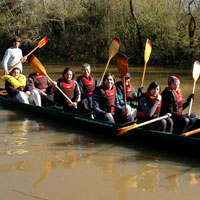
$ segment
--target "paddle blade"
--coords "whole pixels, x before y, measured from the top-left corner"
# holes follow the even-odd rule
[[[150,40],[147,39],[146,42],[144,55],[144,59],[145,63],[147,63],[150,57],[152,49],[152,45],[150,41]]]
[[[193,78],[195,81],[199,78],[200,72],[200,62],[199,61],[195,61],[193,67]]]
[[[118,54],[117,59],[117,64],[118,70],[121,76],[123,77],[127,74],[128,70],[128,59],[125,55],[121,54]]]
[[[45,69],[38,59],[33,55],[29,60],[29,63],[31,66],[35,71],[44,75],[46,75],[46,70]]]
[[[115,56],[118,51],[120,45],[120,41],[119,38],[114,38],[109,48],[109,57],[111,58]]]
[[[119,136],[126,133],[130,130],[135,129],[133,128],[137,128],[137,126],[138,125],[134,124],[133,125],[126,127],[119,128],[117,133],[115,134],[118,136]]]
[[[38,46],[40,48],[44,46],[47,42],[48,41],[46,36],[41,40],[39,41]]]

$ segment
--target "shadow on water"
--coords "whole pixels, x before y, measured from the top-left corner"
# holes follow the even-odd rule
[[[167,146],[164,147],[159,145],[156,141],[150,142],[146,140],[140,141],[128,140],[126,138],[120,138],[113,135],[104,131],[99,132],[98,130],[94,131],[89,129],[83,128],[77,125],[71,125],[67,122],[59,121],[54,118],[49,117],[28,112],[17,109],[12,109],[12,112],[8,110],[6,111],[10,112],[8,116],[10,122],[20,121],[22,122],[26,120],[33,121],[38,124],[37,131],[40,130],[45,131],[46,134],[51,134],[71,136],[73,138],[68,141],[52,141],[52,143],[47,146],[53,146],[58,148],[58,150],[65,149],[67,145],[76,145],[83,148],[86,147],[86,148],[95,146],[95,148],[102,145],[106,146],[104,149],[97,152],[102,152],[114,147],[124,147],[128,149],[132,150],[137,153],[132,156],[128,155],[127,159],[137,158],[146,160],[150,159],[155,160],[155,159],[162,160],[179,163],[190,166],[192,168],[197,166],[200,164],[200,160],[198,158],[199,152],[192,152],[187,149],[178,149]],[[1,107],[4,109],[6,107]],[[3,119],[1,119],[0,124]],[[31,129],[28,130],[31,131]]]

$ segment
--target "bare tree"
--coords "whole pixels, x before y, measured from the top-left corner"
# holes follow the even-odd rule
[[[192,5],[194,2],[194,0],[191,0],[188,5],[188,10],[190,18],[188,26],[188,32],[190,40],[190,47],[192,47],[193,43],[193,37],[195,33],[196,27],[196,22],[191,10]]]
[[[134,22],[136,25],[137,34],[138,38],[138,46],[139,50],[143,49],[143,46],[141,34],[140,26],[137,19],[136,15],[133,8],[133,2],[134,1],[130,0],[130,11],[133,18]]]

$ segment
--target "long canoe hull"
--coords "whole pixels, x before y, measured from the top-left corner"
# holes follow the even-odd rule
[[[141,142],[148,145],[160,146],[158,147],[181,151],[188,152],[192,151],[196,154],[200,148],[200,137],[189,137],[156,131],[139,128],[134,129],[125,134],[120,136],[116,136],[115,134],[119,128],[125,126],[121,124],[115,124],[98,120],[85,116],[56,110],[51,108],[41,107],[29,104],[25,104],[15,101],[6,98],[6,96],[0,96],[0,101],[1,105],[8,107],[10,109],[18,109],[26,111],[29,113],[38,113],[42,115],[46,116],[51,119],[51,118],[57,121],[63,121],[69,125],[74,124],[82,128],[87,129],[94,130],[95,133],[105,135],[111,136],[120,140],[125,140],[136,142]],[[200,126],[196,128],[200,128]],[[199,123],[200,125],[200,120]]]

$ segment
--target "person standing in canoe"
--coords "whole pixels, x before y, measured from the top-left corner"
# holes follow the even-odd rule
[[[55,108],[59,110],[62,110],[70,112],[76,112],[77,110],[77,105],[80,100],[81,96],[81,94],[78,83],[77,82],[73,80],[75,75],[72,69],[73,68],[68,67],[64,69],[63,73],[63,77],[57,80],[57,85],[64,93],[70,99],[66,99],[59,90],[56,90],[54,94]]]
[[[16,64],[22,59],[24,59],[23,63],[24,62],[25,62],[27,58],[25,55],[23,58],[22,51],[19,47],[21,42],[21,41],[20,37],[16,36],[12,39],[12,46],[6,50],[5,54],[2,61],[2,66],[4,71],[4,75],[8,75],[8,71]],[[20,63],[16,66],[20,69],[21,73],[23,71],[22,67],[22,63]]]
[[[162,101],[163,101],[161,109],[161,114],[170,113],[172,114],[172,118],[174,122],[174,128],[173,133],[177,134],[181,134],[190,130],[194,126],[197,121],[198,117],[196,114],[191,114],[189,117],[187,114],[183,114],[182,111],[189,106],[192,98],[194,98],[194,94],[190,94],[186,101],[183,104],[183,99],[180,87],[180,79],[174,76],[170,76],[168,79],[168,85],[162,93]]]
[[[39,73],[35,71],[33,71],[33,72],[29,74],[27,84],[31,90],[35,89],[40,93],[42,101],[42,106],[53,106],[55,104],[54,101],[54,87],[51,87],[51,83],[50,82],[45,75]]]
[[[126,107],[128,114],[132,115],[135,119],[136,117],[137,111],[136,106],[137,108],[137,94],[135,90],[135,89],[130,82],[131,82],[131,76],[129,72],[125,75],[126,93],[127,100],[126,103]],[[119,101],[120,107],[121,105],[124,110],[125,108],[124,104],[125,106],[123,91],[123,85],[122,80],[115,83],[117,94]]]
[[[156,82],[152,82],[149,86],[147,90],[147,92],[143,93],[139,100],[137,114],[137,119],[138,123],[140,123],[156,118],[160,116],[160,111],[162,103],[162,98],[160,94],[161,89],[160,84]],[[171,114],[168,114],[169,117],[165,119],[162,119],[158,121],[144,126],[144,127],[148,129],[155,130],[163,132],[172,132],[173,128],[173,120],[170,118]]]
[[[3,79],[5,80],[5,88],[7,91],[9,99],[10,98],[14,100],[17,100],[23,103],[30,104],[28,103],[34,104],[38,106],[41,106],[41,98],[39,92],[36,90],[35,89],[31,90],[27,85],[26,77],[22,74],[20,69],[16,67],[11,71],[11,75],[4,75]]]
[[[95,90],[94,92],[92,102],[93,100],[93,112],[96,118],[99,119],[114,123],[124,123],[133,121],[133,117],[125,112],[119,104],[119,102],[117,96],[116,88],[114,84],[115,82],[115,78],[113,74],[109,73],[108,73],[104,76],[102,85],[98,86]]]
[[[98,85],[96,77],[92,76],[91,73],[91,68],[90,64],[86,63],[82,65],[82,70],[83,74],[77,78],[77,82],[79,85],[80,90],[81,94],[81,100],[79,103],[79,110],[83,113],[91,113],[92,111],[92,98],[93,92]]]

